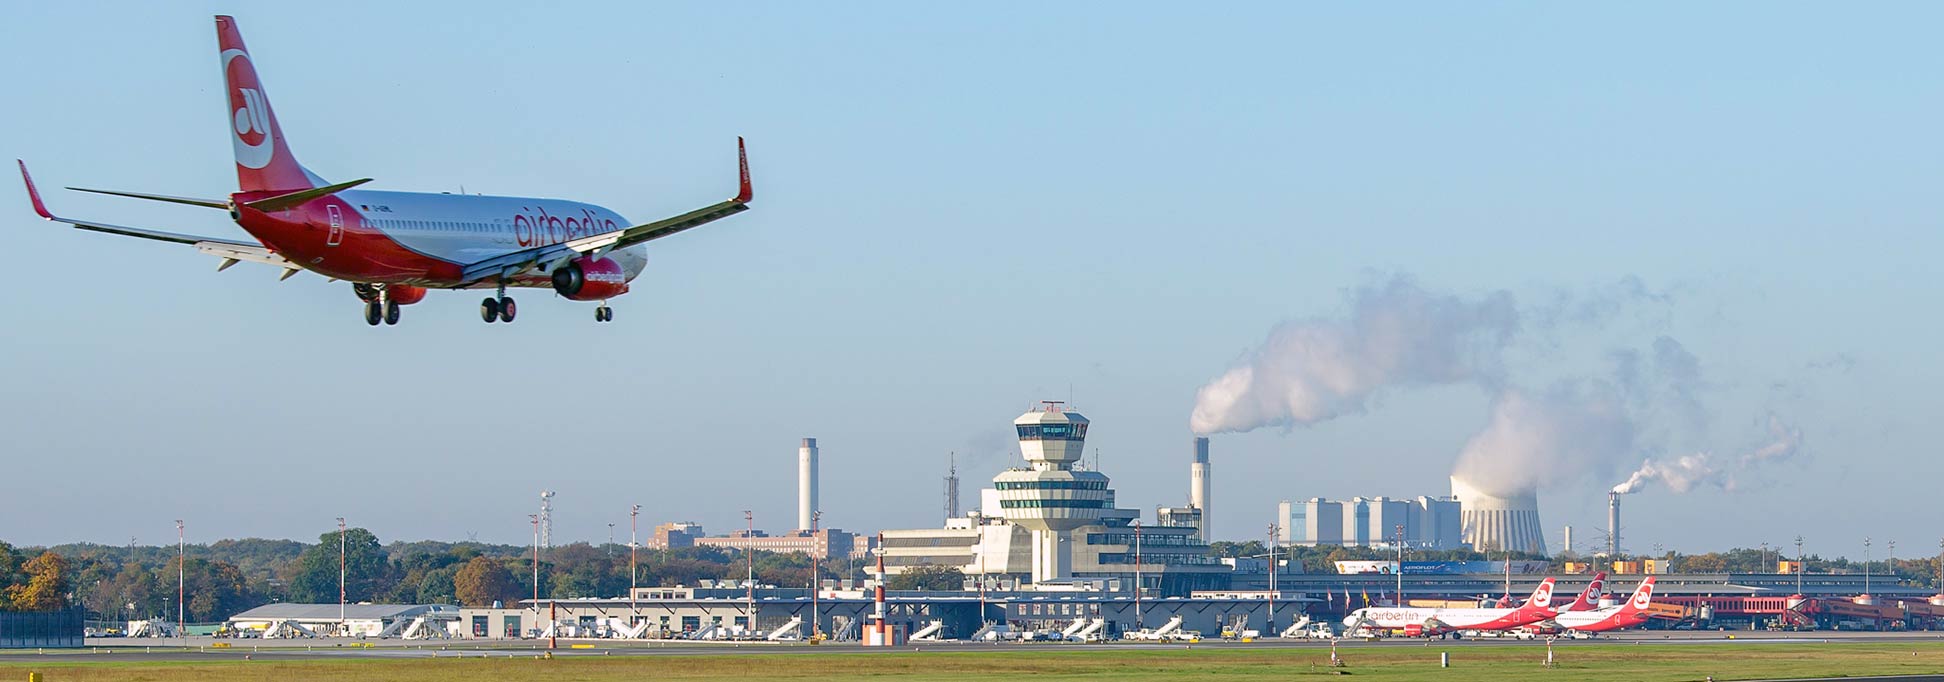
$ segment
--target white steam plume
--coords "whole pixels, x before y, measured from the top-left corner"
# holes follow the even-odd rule
[[[1665,461],[1648,460],[1624,482],[1611,490],[1617,494],[1630,494],[1636,492],[1650,481],[1659,480],[1676,492],[1686,492],[1703,483],[1725,488],[1733,484],[1725,474],[1715,468],[1708,453],[1696,453]]]
[[[1605,381],[1563,381],[1538,395],[1519,389],[1507,389],[1496,396],[1488,425],[1467,443],[1458,458],[1453,475],[1485,493],[1504,496],[1535,490],[1545,483],[1565,481],[1606,468],[1635,450],[1636,428],[1621,391]]]
[[[1710,453],[1696,453],[1669,460],[1647,460],[1627,480],[1611,489],[1615,493],[1630,494],[1638,491],[1651,482],[1659,481],[1675,493],[1684,493],[1704,484],[1727,490],[1733,490],[1737,484],[1736,475],[1756,465],[1789,459],[1801,448],[1802,432],[1771,413],[1767,418],[1768,441],[1736,458],[1731,468],[1718,464]]]
[[[1272,425],[1305,425],[1364,411],[1371,396],[1385,387],[1422,386],[1463,383],[1496,384],[1502,380],[1502,353],[1519,328],[1519,315],[1510,293],[1499,291],[1475,300],[1429,293],[1408,277],[1398,276],[1379,286],[1362,286],[1346,294],[1347,318],[1298,320],[1278,325],[1264,342],[1235,367],[1200,389],[1189,423],[1196,434],[1245,431]]]

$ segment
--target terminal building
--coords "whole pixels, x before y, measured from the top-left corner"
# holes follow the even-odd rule
[[[980,508],[946,522],[944,528],[883,531],[883,549],[888,573],[898,574],[919,566],[950,566],[971,577],[973,586],[1052,585],[1070,581],[1107,581],[1130,589],[1138,581],[1144,590],[1160,595],[1186,595],[1191,591],[1226,589],[1230,569],[1210,555],[1202,531],[1205,517],[1200,507],[1161,508],[1157,523],[1141,523],[1141,510],[1118,508],[1108,475],[1079,467],[1089,421],[1058,402],[1046,402],[1045,406],[1013,420],[1027,466],[999,473],[991,487],[981,491]],[[1198,446],[1205,461],[1206,441]]]
[[[1278,505],[1277,522],[1280,543],[1302,546],[1339,546],[1395,548],[1400,540],[1408,549],[1445,550],[1465,548],[1460,501],[1449,497],[1394,498],[1379,496],[1334,500],[1315,498],[1299,502],[1283,501]]]

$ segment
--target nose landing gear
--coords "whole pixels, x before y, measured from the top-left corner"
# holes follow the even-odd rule
[[[611,322],[613,319],[613,313],[611,308],[604,304],[596,308],[595,313],[595,318],[597,322]]]

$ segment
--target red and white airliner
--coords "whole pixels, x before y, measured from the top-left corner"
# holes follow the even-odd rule
[[[352,283],[370,325],[398,323],[401,306],[423,301],[429,289],[494,289],[498,293],[480,303],[484,322],[513,322],[518,309],[507,288],[549,288],[569,300],[596,302],[595,320],[612,321],[608,299],[624,294],[645,266],[645,243],[742,212],[753,198],[746,153],[739,137],[740,187],[734,198],[664,220],[634,225],[610,209],[584,203],[552,199],[357,190],[370,178],[332,184],[302,166],[293,155],[232,16],[216,16],[216,26],[239,189],[225,200],[75,188],[80,191],[222,209],[257,242],[202,237],[56,216],[45,205],[22,161],[19,166],[35,211],[44,218],[88,230],[190,245],[221,260],[219,271],[243,260],[283,267],[285,279],[303,270]]]
[[[1562,612],[1550,619],[1559,626],[1572,630],[1584,632],[1603,632],[1636,627],[1646,622],[1650,617],[1647,610],[1651,603],[1654,580],[1652,576],[1645,578],[1628,601],[1618,605],[1588,611]]]
[[[1349,631],[1361,627],[1388,630],[1401,630],[1412,636],[1432,636],[1463,631],[1490,630],[1505,630],[1544,621],[1554,617],[1556,613],[1551,607],[1555,579],[1548,577],[1540,584],[1525,603],[1515,608],[1434,608],[1412,607],[1366,607],[1350,612],[1343,621]]]
[[[1587,587],[1574,601],[1559,609],[1561,613],[1568,612],[1592,611],[1599,608],[1599,602],[1604,596],[1604,581],[1607,574],[1602,571],[1595,574]]]

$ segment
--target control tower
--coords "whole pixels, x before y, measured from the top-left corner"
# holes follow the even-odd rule
[[[1096,471],[1075,471],[1072,466],[1081,460],[1089,420],[1078,413],[1066,411],[1060,401],[1044,401],[1043,407],[1020,416],[1014,422],[1027,468],[1004,471],[993,479],[1004,519],[1031,531],[1033,539],[1033,582],[1064,579],[1071,576],[1071,531],[1098,522],[1105,510],[1113,508],[1114,500],[1108,477]]]

